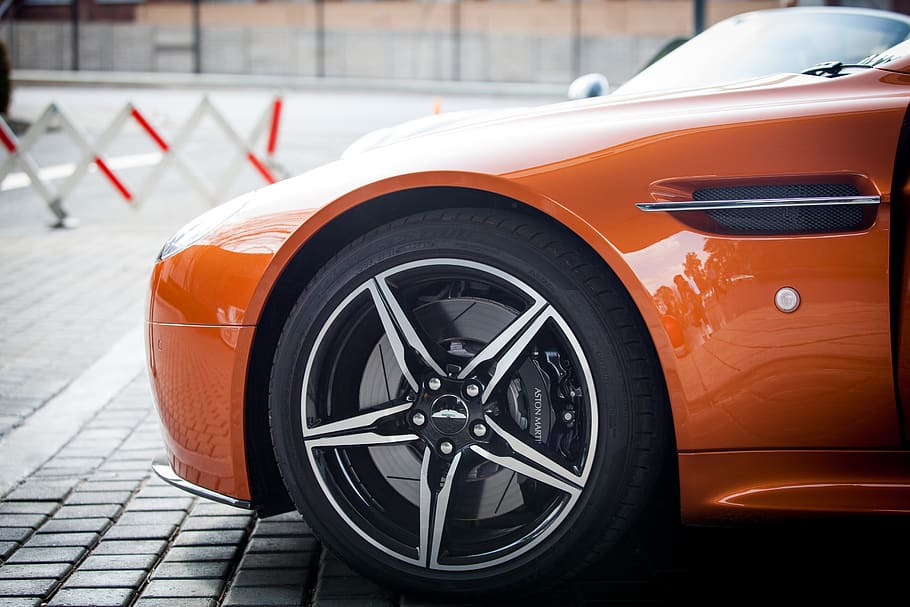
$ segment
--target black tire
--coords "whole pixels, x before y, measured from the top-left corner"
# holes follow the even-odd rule
[[[417,592],[472,594],[501,590],[534,592],[564,580],[615,547],[636,522],[653,494],[673,442],[669,408],[659,364],[638,311],[616,277],[573,239],[541,221],[510,212],[458,209],[412,216],[375,229],[338,253],[309,284],[290,314],[278,344],[270,381],[271,430],[279,467],[292,500],[327,547],[359,571],[375,579]]]

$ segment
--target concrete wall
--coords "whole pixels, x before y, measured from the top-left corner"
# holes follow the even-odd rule
[[[451,33],[443,31],[327,30],[325,34],[325,72],[326,76],[428,79],[451,79],[456,69],[453,54],[456,44]],[[572,37],[558,33],[482,32],[464,32],[460,38],[460,79],[467,80],[533,82],[569,82],[572,78]],[[212,73],[316,75],[316,35],[311,29],[271,26],[208,25],[202,28],[202,71]],[[193,70],[192,39],[190,27],[173,25],[87,23],[80,26],[79,61],[80,69],[165,72],[188,72]],[[617,84],[628,78],[672,36],[657,34],[583,35],[581,49],[581,72],[600,71]],[[13,29],[0,27],[0,34],[8,43],[14,68],[67,70],[72,66],[70,24],[18,22]]]

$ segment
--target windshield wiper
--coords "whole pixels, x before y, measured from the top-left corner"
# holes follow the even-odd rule
[[[801,72],[801,74],[819,76],[834,77],[840,75],[841,71],[847,68],[870,68],[873,66],[866,64],[846,64],[839,61],[829,61],[817,64]]]

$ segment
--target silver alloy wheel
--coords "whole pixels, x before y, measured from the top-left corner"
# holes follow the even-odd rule
[[[306,362],[301,395],[302,437],[307,458],[326,499],[354,532],[375,548],[405,563],[434,570],[461,571],[481,569],[510,561],[545,541],[572,512],[585,486],[596,454],[598,415],[593,377],[578,340],[559,312],[526,283],[494,267],[465,259],[437,258],[401,264],[380,273],[358,286],[338,304],[318,333]],[[366,380],[385,388],[385,398],[377,399],[375,385],[363,387]],[[382,372],[367,371],[379,358]],[[486,430],[479,438],[474,430],[480,423]],[[362,385],[349,387],[351,373]]]

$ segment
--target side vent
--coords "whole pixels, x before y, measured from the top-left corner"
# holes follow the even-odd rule
[[[856,197],[860,194],[853,184],[794,184],[790,185],[755,185],[708,188],[693,191],[693,199],[697,201],[719,201],[777,199],[800,199]]]
[[[874,223],[877,205],[881,202],[878,196],[861,196],[854,185],[841,183],[821,184],[754,185],[703,188],[692,192],[692,201],[643,203],[637,205],[641,210],[673,212],[679,219],[703,231],[742,235],[817,234],[858,231],[868,228]]]

